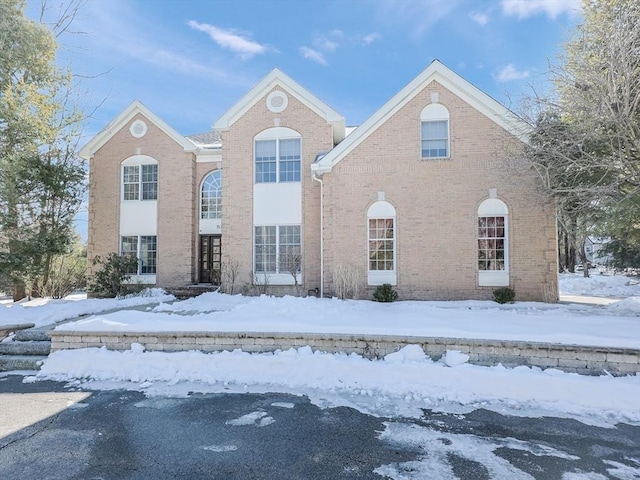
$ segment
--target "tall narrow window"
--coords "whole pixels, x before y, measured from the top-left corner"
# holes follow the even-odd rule
[[[157,236],[140,236],[140,251],[139,255],[140,263],[140,274],[156,274],[157,245]]]
[[[301,267],[301,252],[300,229],[300,225],[293,225],[289,226],[279,226],[279,273],[300,273]]]
[[[139,200],[139,166],[123,166],[123,200]]]
[[[501,216],[484,216],[478,218],[478,254],[479,262],[478,266],[479,270],[505,270],[505,242],[506,238],[505,221],[505,217]]]
[[[368,208],[367,217],[368,232],[367,236],[368,242],[368,285],[378,285],[386,283],[396,285],[396,212],[394,207],[389,203],[385,201],[377,201]]]
[[[138,236],[122,236],[121,239],[121,255],[124,257],[138,257]],[[126,272],[128,274],[134,274],[134,275],[138,273],[137,268],[131,269]]]
[[[449,151],[449,112],[442,104],[430,104],[421,112],[421,154],[422,158],[447,158],[450,156]]]
[[[388,218],[384,219],[369,219],[369,271],[389,271],[394,270],[394,247],[395,239],[394,218]]]
[[[264,141],[255,141],[255,179],[256,183],[272,183],[276,182],[277,156],[277,140],[268,140]]]
[[[142,200],[156,200],[157,198],[158,167],[157,163],[150,165],[141,165],[141,170]]]
[[[279,182],[300,182],[300,176],[301,163],[300,152],[300,138],[295,139],[287,139],[279,140]]]
[[[219,169],[207,175],[202,185],[201,196],[201,219],[220,219],[222,216],[221,201],[222,197],[221,193],[221,173]]]
[[[478,208],[477,225],[477,240],[479,283],[480,286],[509,286],[508,233],[508,209],[505,203],[492,197],[482,202]]]
[[[276,273],[277,246],[276,233],[276,226],[255,226],[255,273]]]

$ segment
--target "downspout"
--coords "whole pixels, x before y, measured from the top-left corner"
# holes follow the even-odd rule
[[[319,294],[320,298],[324,298],[324,259],[323,236],[324,238],[323,229],[323,181],[317,176],[315,170],[312,173],[312,179],[320,183],[320,245],[320,287]]]

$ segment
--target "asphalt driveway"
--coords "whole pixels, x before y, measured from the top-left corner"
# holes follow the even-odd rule
[[[0,479],[243,479],[314,480],[402,478],[472,479],[507,478],[561,479],[567,471],[602,475],[587,478],[639,478],[640,466],[640,426],[619,425],[615,428],[601,428],[566,419],[510,417],[481,409],[465,415],[450,415],[426,411],[421,420],[377,418],[346,407],[322,409],[310,403],[306,397],[280,394],[194,394],[187,398],[145,397],[142,393],[127,391],[74,391],[57,382],[22,383],[22,376],[0,377],[0,447]]]

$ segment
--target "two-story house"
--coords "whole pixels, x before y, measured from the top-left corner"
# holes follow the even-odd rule
[[[541,201],[533,175],[510,171],[514,148],[526,140],[527,128],[513,113],[436,60],[357,128],[346,128],[343,116],[276,68],[217,120],[209,134],[182,136],[138,101],[132,103],[80,151],[90,164],[88,259],[111,252],[137,255],[141,261],[133,280],[164,287],[182,287],[190,284],[235,282],[236,292],[242,284],[262,284],[262,290],[279,294],[317,290],[325,296],[336,294],[338,281],[356,285],[360,298],[369,298],[376,285],[391,283],[403,299],[489,299],[496,287],[512,286],[520,299],[554,301],[558,298],[555,208]]]

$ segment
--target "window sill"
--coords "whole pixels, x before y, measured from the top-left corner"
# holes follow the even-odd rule
[[[368,285],[373,286],[377,286],[385,284],[390,284],[393,286],[397,286],[397,276],[395,271],[368,271]]]
[[[509,286],[510,282],[509,274],[507,271],[498,271],[478,271],[478,286],[498,287]]]
[[[294,279],[292,275],[288,273],[264,273],[260,272],[254,274],[254,284],[259,285],[264,285],[265,281],[265,277],[268,285],[295,285]],[[302,281],[302,276],[300,273],[296,275],[298,285],[300,285]]]

